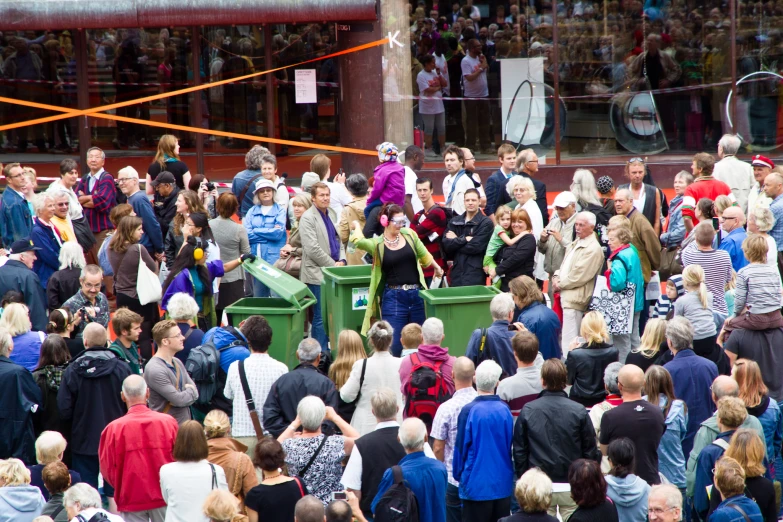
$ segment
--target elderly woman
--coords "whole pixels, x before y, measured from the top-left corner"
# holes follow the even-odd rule
[[[569,397],[587,408],[591,408],[605,399],[606,393],[603,378],[605,370],[609,364],[618,361],[618,350],[608,342],[610,338],[605,321],[602,315],[594,310],[585,315],[581,323],[580,332],[581,340],[578,336],[572,342],[565,362],[568,370],[568,383],[571,387]]]
[[[775,224],[775,219],[774,215],[770,209],[766,207],[758,207],[748,212],[747,231],[750,233],[759,235],[767,241],[768,247],[766,259],[766,263],[777,268],[777,247],[775,239],[771,236],[768,233]]]
[[[604,387],[606,391],[606,396],[604,401],[594,406],[590,409],[589,415],[596,433],[596,442],[599,447],[598,439],[600,435],[600,431],[601,421],[603,414],[622,403],[618,383],[618,373],[624,364],[617,362],[613,362],[606,367],[603,377]],[[601,469],[603,474],[608,474],[610,467],[606,454],[602,458]]]
[[[242,504],[250,490],[259,483],[252,461],[246,453],[247,447],[231,437],[231,427],[228,415],[221,410],[211,410],[204,419],[204,428],[209,449],[207,460],[211,463],[223,468],[230,491]]]
[[[248,517],[240,512],[240,505],[238,500],[228,492],[220,490],[213,490],[207,497],[202,506],[202,512],[207,517],[210,522],[248,522]]]
[[[490,279],[500,275],[501,290],[508,292],[509,282],[515,278],[524,275],[533,278],[537,257],[544,257],[536,250],[536,237],[532,229],[532,225],[529,215],[524,209],[518,208],[511,213],[511,229],[514,237],[523,236],[513,244],[505,247],[499,252],[499,263],[495,266],[490,265],[489,272]],[[535,203],[533,207],[537,209]]]
[[[571,497],[578,507],[569,518],[569,522],[591,522],[597,520],[604,522],[619,522],[618,512],[614,504],[607,496],[607,484],[597,462],[586,459],[578,459],[570,465],[568,473],[568,479],[571,489]]]
[[[183,292],[172,295],[168,302],[167,309],[168,317],[176,322],[184,337],[184,348],[174,355],[184,363],[185,363],[191,350],[196,347],[201,345],[205,332],[199,328],[195,321],[199,312],[199,306],[192,296]]]
[[[534,185],[532,179],[522,176],[514,176],[508,182],[506,187],[509,195],[515,200],[508,204],[513,210],[521,209],[526,211],[531,225],[530,231],[534,238],[539,238],[544,228],[544,220],[540,209],[536,201],[536,194]],[[536,251],[535,256],[534,272],[535,277],[539,282],[539,287],[542,287],[543,281],[548,278],[544,269],[544,255]]]
[[[608,260],[609,266],[608,288],[613,292],[625,292],[633,289],[634,302],[628,304],[628,309],[619,310],[614,322],[615,327],[611,331],[614,346],[619,350],[619,362],[624,363],[628,354],[640,345],[639,328],[639,319],[641,311],[645,303],[644,282],[639,256],[634,247],[630,245],[632,237],[631,231],[623,226],[610,231],[608,235],[611,254]]]
[[[254,190],[255,196],[254,205],[242,220],[247,231],[251,253],[273,265],[280,257],[280,251],[286,242],[286,207],[275,202],[275,187],[272,182],[265,178],[257,181]],[[254,278],[254,297],[270,297],[271,291],[259,280]]]
[[[362,435],[372,432],[376,428],[378,422],[371,406],[371,398],[378,389],[389,388],[395,391],[398,406],[397,419],[401,423],[403,402],[401,392],[400,367],[401,359],[392,355],[389,351],[393,337],[393,329],[388,322],[382,320],[374,323],[367,334],[368,343],[373,350],[373,354],[369,358],[356,361],[353,365],[350,376],[345,384],[340,390],[340,395],[344,402],[356,402],[356,409],[351,420],[351,426]]]
[[[86,483],[79,483],[66,490],[63,499],[63,504],[70,520],[75,520],[80,522],[79,516],[84,520],[90,522],[95,516],[97,520],[106,520],[109,522],[124,522],[123,518],[117,515],[112,514],[102,508],[102,501],[100,493],[94,488]]]
[[[42,513],[45,503],[41,491],[35,486],[30,485],[30,473],[25,467],[21,459],[11,458],[0,462],[0,522],[30,522]]]
[[[285,462],[288,466],[289,473],[300,477],[310,493],[327,505],[332,501],[331,493],[343,490],[340,481],[342,474],[342,460],[352,452],[355,440],[360,434],[350,425],[341,419],[332,407],[326,407],[320,398],[313,396],[307,396],[300,401],[297,410],[297,417],[278,438],[286,454]],[[332,421],[343,435],[326,435],[321,432],[321,426],[324,420]],[[303,428],[301,435],[293,437],[299,427]]]
[[[154,194],[154,188],[152,183],[161,172],[166,171],[170,172],[174,175],[177,187],[181,190],[186,189],[189,185],[191,178],[191,174],[187,165],[180,160],[179,152],[180,148],[179,141],[175,136],[169,134],[165,134],[160,137],[156,153],[154,159],[147,172],[146,181],[146,192],[149,196]]]
[[[610,473],[606,476],[607,488],[607,497],[613,501],[616,507],[619,519],[625,522],[646,522],[648,505],[647,499],[650,488],[649,484],[641,478],[633,473],[635,466],[635,447],[633,441],[624,437],[611,441],[608,447],[607,454],[611,467]]]
[[[424,304],[418,292],[426,287],[422,268],[433,267],[436,277],[443,277],[443,272],[414,231],[406,227],[406,219],[402,208],[395,204],[383,205],[378,222],[384,227],[383,235],[367,240],[363,234],[361,225],[357,220],[353,224],[354,229],[350,240],[357,248],[373,254],[373,262],[369,293],[369,299],[361,332],[365,336],[369,330],[372,317],[383,317],[394,329],[394,337],[391,349],[393,355],[398,358],[402,352],[402,346],[400,342],[400,332],[405,325],[411,323],[421,324],[425,321]]]
[[[714,465],[714,487],[723,499],[709,517],[709,522],[731,522],[744,519],[748,522],[760,522],[765,520],[758,504],[752,499],[745,495],[746,485],[746,474],[740,463],[735,459],[725,455]]]
[[[61,433],[54,431],[44,431],[38,438],[35,443],[36,457],[37,464],[28,467],[30,474],[30,484],[39,488],[44,497],[48,502],[51,493],[45,488],[43,474],[44,469],[49,463],[62,462],[67,445],[67,442]],[[75,484],[81,482],[81,477],[78,472],[72,470],[68,470],[71,484]]]
[[[232,192],[225,192],[217,198],[216,208],[218,217],[210,220],[209,225],[215,241],[220,251],[220,258],[224,264],[230,261],[250,252],[250,248],[247,231],[243,226],[232,219],[238,209],[238,200]],[[222,319],[224,309],[238,300],[244,297],[245,274],[243,270],[235,270],[224,275],[220,281],[216,311],[218,321]]]
[[[43,332],[33,331],[27,306],[20,303],[11,303],[4,308],[3,314],[0,318],[0,328],[4,329],[12,336],[14,349],[9,358],[14,362],[33,372],[37,366],[40,354],[41,346],[46,336]]]
[[[296,503],[309,492],[302,479],[295,475],[286,477],[282,472],[285,462],[286,454],[281,445],[276,439],[266,438],[258,442],[254,451],[253,463],[263,474],[263,480],[247,494],[245,502],[250,522],[258,522],[260,514],[266,518],[267,514],[272,512],[276,514],[275,520],[286,521],[293,521]]]
[[[503,522],[557,522],[557,518],[547,514],[552,499],[552,482],[546,474],[536,467],[525,472],[516,483],[514,493],[515,498],[521,510],[511,516],[499,519]]]
[[[274,188],[274,202],[283,208],[287,210],[290,196],[283,180],[279,177],[277,175],[278,166],[276,157],[270,153],[262,157],[261,162],[261,171],[263,178],[271,182]]]
[[[674,187],[676,196],[669,202],[669,211],[663,225],[663,231],[660,236],[661,246],[669,251],[676,250],[680,245],[685,237],[685,227],[682,216],[682,206],[685,190],[694,180],[693,176],[689,172],[682,170],[674,177]]]
[[[672,378],[668,371],[663,366],[653,365],[645,372],[645,389],[646,395],[644,399],[660,408],[665,418],[666,428],[658,447],[659,471],[668,481],[684,491],[686,484],[685,470],[686,466],[686,459],[682,447],[682,442],[687,434],[688,414],[685,402],[676,398]]]
[[[301,270],[302,252],[302,245],[299,230],[299,221],[303,214],[307,210],[313,205],[309,194],[302,193],[296,195],[290,202],[290,207],[293,214],[293,219],[291,223],[291,230],[288,238],[288,242],[280,249],[280,260],[274,265],[294,277],[298,278]]]
[[[354,221],[358,221],[363,229],[366,222],[364,214],[364,208],[366,207],[368,194],[368,182],[365,176],[361,174],[353,174],[346,179],[345,187],[354,200],[344,207],[337,227],[341,242],[346,246],[346,257],[349,265],[360,265],[364,264],[363,257],[366,253],[361,250],[354,250],[352,253],[348,248],[348,242],[350,234],[350,226]]]
[[[509,282],[509,290],[519,311],[517,322],[522,323],[526,329],[535,335],[539,341],[539,350],[544,360],[561,357],[561,346],[560,342],[561,330],[560,320],[554,312],[544,304],[543,294],[533,279],[528,276],[520,276]]]
[[[604,201],[599,197],[600,191],[594,175],[590,170],[584,169],[577,169],[574,173],[573,179],[569,189],[576,199],[577,207],[576,212],[587,211],[593,213],[596,217],[596,221],[599,226],[605,226],[609,220],[615,213],[613,204],[613,200],[609,199],[608,203]],[[612,193],[614,192],[611,182],[611,178],[604,176],[598,180],[600,181],[607,177],[610,184],[609,188]],[[607,188],[603,186],[599,188]]]
[[[36,259],[33,266],[33,271],[38,275],[42,287],[46,290],[48,281],[51,275],[60,268],[59,257],[60,249],[64,242],[58,230],[51,222],[55,209],[54,200],[50,194],[37,194],[33,200],[35,216],[30,238],[34,244],[39,250],[36,251]]]
[[[67,242],[62,245],[59,254],[59,270],[53,273],[49,279],[46,290],[47,296],[48,309],[53,310],[59,308],[69,299],[79,292],[81,286],[79,279],[81,275],[81,271],[86,265],[83,249],[77,242]]]

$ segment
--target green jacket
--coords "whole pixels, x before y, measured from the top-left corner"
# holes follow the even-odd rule
[[[365,238],[361,230],[354,229],[351,234],[350,241],[355,244],[357,249],[373,254],[373,261],[369,291],[368,304],[362,326],[361,334],[365,336],[372,323],[372,318],[381,319],[380,313],[381,309],[380,303],[383,292],[385,278],[382,272],[381,266],[385,248],[382,236],[369,239]],[[400,232],[404,240],[411,245],[419,262],[418,266],[421,288],[426,288],[422,267],[428,266],[433,262],[433,258],[415,232],[407,228],[402,228]],[[377,292],[380,287],[381,291]]]
[[[133,374],[141,375],[141,370],[140,357],[136,343],[132,342],[130,349],[126,349],[119,339],[116,339],[109,347],[110,350],[122,360],[128,363]]]
[[[698,458],[701,451],[715,440],[720,432],[717,423],[717,412],[701,423],[700,428],[695,436],[693,447],[688,459],[686,471],[686,493],[688,497],[694,497],[695,476]],[[765,455],[766,453],[766,440],[763,428],[760,422],[755,416],[748,414],[740,428],[752,429],[758,433],[764,445]]]

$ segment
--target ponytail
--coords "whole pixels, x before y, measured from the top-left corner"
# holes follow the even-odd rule
[[[699,289],[698,291],[699,295],[699,299],[703,307],[707,309],[709,305],[708,300],[708,292],[706,284],[702,281],[699,285]]]
[[[682,275],[684,287],[690,290],[697,290],[699,299],[702,305],[705,309],[709,307],[708,294],[708,290],[705,281],[705,276],[703,268],[699,265],[688,265],[683,271]]]

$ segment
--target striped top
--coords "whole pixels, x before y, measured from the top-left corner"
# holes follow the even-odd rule
[[[93,207],[89,208],[83,208],[83,214],[87,219],[91,229],[96,234],[105,230],[115,229],[109,218],[110,211],[116,204],[116,189],[113,176],[102,169],[90,190],[90,176],[88,175],[78,181],[76,188],[77,194],[92,196]]]
[[[693,264],[697,264],[701,266],[705,273],[705,282],[708,289],[713,295],[713,299],[714,311],[724,316],[728,316],[728,310],[725,299],[725,286],[732,276],[732,265],[730,257],[727,252],[720,250],[699,251],[694,242],[688,247],[682,250],[681,257],[684,267]]]
[[[734,314],[739,315],[747,304],[749,313],[758,314],[771,312],[781,308],[781,279],[777,267],[766,264],[759,264],[753,263],[742,268],[737,275],[737,284],[735,294]]]

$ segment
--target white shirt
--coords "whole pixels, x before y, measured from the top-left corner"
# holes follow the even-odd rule
[[[88,184],[88,188],[91,193],[92,191],[94,186],[105,171],[105,169],[101,168],[97,173],[93,175],[91,172],[89,175]]]
[[[73,190],[65,187],[60,180],[56,180],[50,184],[50,185],[46,192],[52,194],[61,191],[67,192],[69,197],[69,217],[73,220],[81,219],[83,215],[82,207],[76,194]]]
[[[288,369],[286,365],[274,359],[267,353],[253,353],[245,360],[244,365],[249,387],[256,407],[259,413],[259,418],[263,427],[262,409],[271,388],[275,381],[281,376],[287,373]],[[232,431],[232,437],[252,437],[256,435],[247,405],[238,370],[238,360],[229,365],[224,392],[225,397],[233,402]]]
[[[638,199],[633,199],[633,205],[640,213],[644,213],[644,206],[646,202],[646,187],[643,183]],[[633,198],[633,191],[629,186],[629,189],[632,193]]]
[[[436,68],[441,71],[441,76],[446,80],[446,84],[441,91],[445,93],[450,93],[450,81],[448,73],[448,63],[444,56],[433,55],[435,60]]]
[[[532,233],[535,238],[539,238],[543,230],[543,218],[534,196],[532,197],[521,207],[527,212],[532,224]],[[536,250],[535,256],[534,275],[538,280],[548,280],[548,275],[544,269],[544,254]]]
[[[70,522],[81,522],[81,520],[89,521],[93,516],[100,512],[106,516],[110,522],[124,522],[123,518],[117,515],[112,514],[102,509],[94,508],[86,508],[79,512],[74,518],[70,519]],[[83,519],[79,519],[80,515]]]
[[[469,189],[476,187],[470,175],[464,175],[459,177],[455,186],[450,204],[447,204],[453,211],[455,215],[460,215],[465,213],[464,196],[465,192]],[[444,197],[448,200],[449,193],[451,192],[451,182],[450,184],[449,192],[444,194]]]
[[[473,81],[467,79],[465,75],[472,74],[481,63],[478,57],[473,59],[470,55],[466,55],[461,62],[461,67],[463,82],[463,86],[464,96],[470,98],[484,98],[488,97],[487,70],[483,70]]]
[[[395,357],[388,351],[384,351],[375,353],[367,359],[364,381],[361,388],[361,394],[351,421],[351,426],[362,435],[372,432],[376,427],[376,419],[372,412],[371,399],[375,392],[381,388],[389,388],[395,392],[399,409],[398,411],[397,420],[401,422],[404,405],[401,389],[401,381],[399,373],[401,358]],[[360,391],[359,386],[362,367],[364,363],[364,358],[354,363],[349,377],[340,390],[341,398],[347,402],[354,401]]]
[[[342,485],[347,489],[351,489],[357,491],[361,491],[362,482],[363,460],[357,445],[355,445],[350,455],[348,463],[345,468],[341,481]],[[396,421],[387,421],[378,423],[373,431],[390,427],[399,427],[400,424]],[[427,457],[435,459],[436,458],[429,444],[425,443],[424,448],[424,452]]]
[[[160,467],[160,485],[163,498],[167,505],[165,522],[209,522],[208,518],[203,514],[202,506],[206,498],[212,491],[212,468],[206,459],[199,462],[173,462]],[[217,482],[217,489],[228,490],[224,469],[218,465],[214,465]]]
[[[419,176],[409,167],[405,165],[405,176],[404,180],[405,188],[405,195],[411,195],[411,202],[414,214],[423,209],[423,205],[417,194],[416,187],[416,182]]]
[[[330,207],[336,212],[336,216],[341,216],[344,205],[347,205],[353,201],[353,199],[343,184],[327,181],[326,183],[330,189]]]
[[[752,165],[739,159],[733,156],[726,156],[715,164],[713,174],[713,178],[721,181],[727,184],[731,190],[738,204],[744,212],[748,212],[748,197],[755,182]]]
[[[778,253],[776,242],[774,238],[771,235],[767,234],[766,238],[768,246],[767,260],[766,264],[771,265],[769,266],[777,267],[777,251]]]
[[[431,115],[443,113],[445,110],[442,98],[443,94],[440,87],[434,93],[426,94],[423,92],[434,84],[439,85],[439,76],[435,71],[429,72],[423,70],[418,73],[416,80],[420,94],[419,105],[419,114]]]

